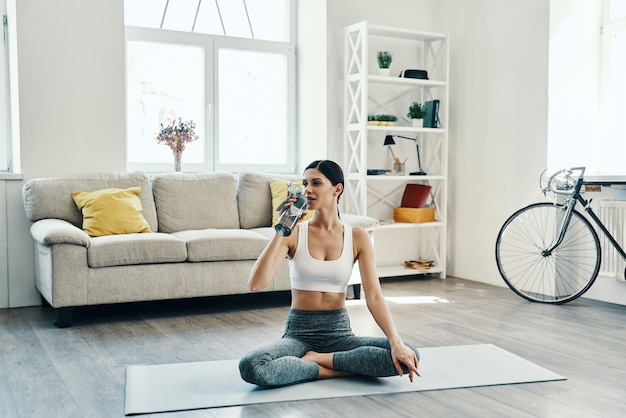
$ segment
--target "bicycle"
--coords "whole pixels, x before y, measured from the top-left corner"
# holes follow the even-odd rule
[[[517,295],[534,302],[561,304],[574,300],[583,294],[592,286],[599,272],[602,256],[598,234],[587,217],[583,216],[575,207],[579,203],[625,261],[626,253],[595,213],[590,205],[592,199],[586,200],[581,196],[583,186],[590,185],[610,186],[618,184],[626,185],[626,182],[584,181],[585,167],[576,167],[558,171],[547,178],[543,174],[539,184],[544,195],[552,201],[535,203],[518,210],[505,221],[497,236],[495,252],[498,269],[505,282]],[[624,274],[626,279],[626,268]]]

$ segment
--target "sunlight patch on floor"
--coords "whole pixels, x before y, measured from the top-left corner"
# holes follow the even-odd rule
[[[386,300],[391,303],[402,304],[423,304],[446,303],[450,303],[449,299],[442,298],[435,296],[405,296],[403,297],[385,297]],[[365,299],[360,299],[356,300],[347,300],[346,303],[347,306],[352,306],[365,305],[366,303]]]

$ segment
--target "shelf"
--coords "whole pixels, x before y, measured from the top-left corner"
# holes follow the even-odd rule
[[[405,87],[415,86],[416,87],[442,87],[447,84],[443,81],[431,80],[408,78],[404,78],[391,76],[369,75],[368,79],[370,83],[378,83],[390,85],[399,85]]]
[[[367,75],[367,79],[370,83],[390,85],[395,85],[405,87],[442,87],[446,86],[446,82],[444,81],[424,79],[409,78],[405,78],[397,76],[392,76],[376,75],[370,74],[372,75]],[[348,80],[351,82],[361,81],[362,73],[353,73],[348,76]]]
[[[411,182],[414,181],[441,181],[445,180],[445,176],[441,175],[426,175],[422,176],[410,175],[404,175],[400,176],[396,175],[368,175],[364,177],[369,181]],[[361,180],[361,174],[357,173],[346,173],[345,176],[347,180],[351,180],[356,181]]]
[[[427,128],[419,127],[401,126],[395,125],[387,126],[367,125],[367,130],[373,132],[377,131],[388,132],[404,132],[427,133],[439,133],[441,134],[446,133],[446,129],[440,128]]]
[[[385,26],[368,24],[369,35],[389,37],[420,41],[446,40],[446,35],[442,34],[427,32],[399,29],[395,27],[389,27]]]
[[[390,277],[403,276],[425,274],[441,273],[443,271],[440,267],[435,267],[428,269],[421,270],[419,269],[413,269],[407,268],[403,265],[391,265],[389,266],[377,266],[377,272],[379,277]]]
[[[419,175],[421,176],[413,175],[405,175],[401,176],[387,175],[368,175],[366,177],[368,181],[418,181],[445,180],[445,177],[441,175]]]
[[[385,126],[371,125],[367,125],[367,130],[373,132],[379,131],[382,132],[393,132],[416,133],[424,133],[445,134],[447,129],[441,128],[430,128],[416,127],[395,125]],[[359,123],[352,123],[347,126],[348,130],[353,132],[355,131],[359,131],[362,129],[362,125]]]
[[[374,230],[374,232],[378,230],[401,229],[424,228],[428,228],[445,226],[445,222],[435,221],[434,222],[414,223],[397,222],[386,224],[379,225],[377,229]]]

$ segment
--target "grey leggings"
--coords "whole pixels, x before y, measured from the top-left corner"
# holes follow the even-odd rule
[[[383,377],[399,375],[392,361],[390,346],[387,338],[355,336],[351,330],[349,318],[346,309],[327,311],[308,311],[291,309],[289,313],[284,335],[281,339],[260,345],[245,355],[239,362],[241,377],[247,382],[261,386],[274,387],[289,385],[318,379],[319,367],[317,363],[301,359],[306,352],[335,353],[333,357],[333,369],[363,376]],[[416,354],[419,361],[419,353],[415,348],[410,347]],[[408,374],[408,369],[403,364],[403,372]]]

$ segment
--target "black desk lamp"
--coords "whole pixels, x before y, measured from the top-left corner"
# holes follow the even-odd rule
[[[397,137],[414,141],[416,145],[417,156],[418,162],[418,171],[408,173],[411,175],[427,175],[427,173],[422,169],[421,164],[420,154],[418,140],[417,142],[417,137],[413,138],[399,135],[395,135],[387,134],[384,141],[384,145],[395,145],[394,136]]]

